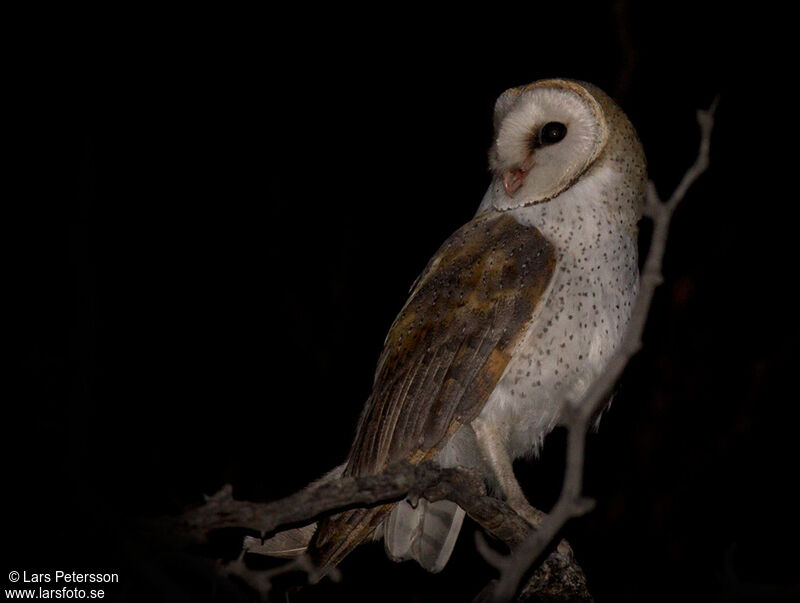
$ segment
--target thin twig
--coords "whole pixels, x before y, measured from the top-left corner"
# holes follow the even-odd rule
[[[309,582],[317,582],[323,575],[308,555],[301,555],[277,567],[266,570],[259,570],[248,568],[244,560],[244,556],[247,551],[243,550],[241,555],[232,562],[219,562],[218,571],[221,576],[236,576],[257,592],[263,601],[267,601],[273,587],[273,581],[276,577],[294,572],[301,572],[307,574]],[[334,582],[340,582],[341,574],[337,568],[328,568],[325,574],[326,577]]]

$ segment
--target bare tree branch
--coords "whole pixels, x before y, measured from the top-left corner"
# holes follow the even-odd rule
[[[180,531],[188,542],[202,542],[209,531],[227,528],[246,528],[258,531],[262,538],[282,528],[311,523],[319,518],[350,508],[375,506],[379,504],[423,496],[432,501],[446,498],[482,508],[478,499],[485,494],[481,479],[474,473],[463,468],[439,469],[435,464],[427,463],[415,466],[408,463],[399,463],[381,474],[364,477],[346,477],[323,483],[316,482],[294,494],[277,501],[266,503],[235,500],[232,495],[232,487],[228,484],[215,494],[206,498],[205,504],[186,511],[179,517],[162,519],[171,528]]]
[[[495,588],[492,599],[496,602],[512,601],[522,579],[569,519],[584,514],[592,508],[594,502],[582,497],[584,456],[586,437],[592,418],[607,400],[628,362],[642,348],[641,338],[656,288],[663,280],[661,270],[671,218],[689,188],[708,167],[710,143],[714,112],[718,103],[717,97],[708,110],[698,110],[697,117],[701,132],[700,147],[696,161],[688,170],[667,202],[662,202],[653,183],[649,182],[643,213],[653,221],[653,233],[647,258],[642,272],[640,290],[626,334],[617,351],[608,363],[603,373],[590,387],[580,401],[567,400],[563,421],[568,430],[565,479],[558,500],[541,525],[502,564],[501,576]]]
[[[323,484],[315,483],[288,497],[268,504],[234,500],[230,484],[208,498],[205,503],[174,518],[161,519],[158,528],[167,528],[187,543],[202,543],[209,532],[226,528],[247,528],[259,531],[261,538],[245,537],[243,552],[259,554],[267,552],[262,543],[264,537],[283,528],[311,523],[317,519],[349,508],[371,506],[407,499],[414,501],[420,498],[433,502],[446,499],[455,502],[475,521],[496,538],[511,548],[524,542],[532,527],[503,501],[487,494],[482,476],[472,470],[458,467],[441,469],[434,463],[428,462],[416,466],[406,463],[395,464],[382,474],[364,477],[345,477]],[[585,577],[566,541],[562,541],[530,579],[529,590],[545,597],[557,589],[560,598],[575,600],[590,600]],[[313,582],[316,570],[305,555],[260,575],[245,566],[243,558],[221,565],[222,573],[239,576],[252,587],[265,595],[270,591],[272,578],[276,575],[298,570],[306,572]],[[490,550],[489,545],[482,541],[484,550]],[[496,558],[507,558],[495,552]]]

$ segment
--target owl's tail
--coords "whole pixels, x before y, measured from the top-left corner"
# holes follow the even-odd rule
[[[421,498],[415,508],[406,501],[397,504],[386,521],[384,527],[384,543],[387,554],[395,561],[414,559],[425,569],[434,573],[442,570],[450,558],[463,522],[465,512],[453,502],[444,500],[431,503]]]
[[[464,511],[451,501],[439,501],[431,503],[421,498],[415,507],[406,501],[369,509],[354,509],[323,520],[309,547],[315,565],[325,574],[325,568],[335,567],[359,544],[375,533],[382,533],[387,554],[394,561],[416,560],[426,571],[439,572],[444,568],[451,555],[465,515]]]
[[[335,567],[362,542],[372,536],[376,529],[396,504],[389,504],[369,509],[353,509],[321,520],[317,530],[309,545],[309,551],[312,561],[319,571],[319,577],[324,576],[330,568]]]

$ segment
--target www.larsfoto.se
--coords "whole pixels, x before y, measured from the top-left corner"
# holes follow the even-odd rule
[[[78,587],[71,587],[51,588],[40,586],[35,588],[27,588],[5,589],[5,597],[10,600],[15,599],[73,599],[77,600],[86,599],[103,599],[106,592],[102,589],[82,589]]]

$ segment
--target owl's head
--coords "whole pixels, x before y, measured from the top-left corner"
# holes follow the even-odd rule
[[[494,199],[494,209],[507,210],[543,202],[554,198],[601,165],[612,164],[640,183],[644,183],[645,165],[643,151],[632,125],[621,110],[607,95],[591,84],[563,79],[550,79],[535,82],[527,86],[507,90],[496,101],[494,117],[495,139],[490,151],[490,167],[495,177],[502,182],[504,193]]]

